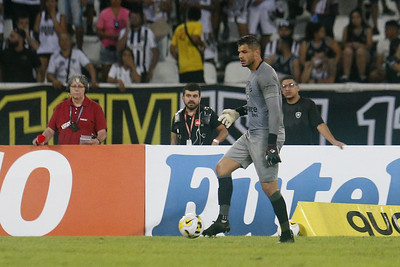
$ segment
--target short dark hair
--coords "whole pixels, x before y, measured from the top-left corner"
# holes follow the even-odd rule
[[[385,24],[385,28],[388,27],[393,27],[397,29],[398,31],[400,27],[397,21],[395,20],[388,20]]]
[[[17,13],[17,21],[22,18],[28,18],[29,20],[29,13],[24,10],[20,11]]]
[[[193,92],[194,91],[199,91],[199,96],[201,96],[201,87],[196,83],[190,83],[186,85],[183,88],[183,93],[184,95],[186,90]]]
[[[261,46],[259,41],[255,35],[245,35],[238,40],[237,45],[239,46],[246,45],[253,50],[257,49],[261,49]]]
[[[284,76],[280,79],[280,83],[281,83],[285,80],[292,80],[296,82],[297,84],[296,78],[295,80],[294,76],[290,75],[286,75]]]
[[[314,34],[318,32],[322,27],[324,27],[321,23],[315,22],[311,22],[311,21],[307,23],[305,31],[305,40],[310,41],[314,39]]]
[[[138,14],[140,17],[142,21],[142,24],[144,20],[143,7],[141,6],[133,6],[130,11],[129,15],[134,14]]]
[[[199,8],[195,7],[190,7],[188,11],[187,16],[188,20],[195,21],[197,21],[201,19],[201,10]]]

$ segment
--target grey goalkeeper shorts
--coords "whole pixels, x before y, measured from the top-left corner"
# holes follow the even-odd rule
[[[272,166],[268,166],[266,159],[266,153],[268,142],[268,130],[258,130],[248,131],[241,136],[231,147],[224,156],[225,157],[237,162],[245,169],[252,163],[254,163],[256,171],[259,177],[259,182],[269,182],[277,180],[278,175],[279,163]],[[283,144],[283,140],[278,139],[277,144],[278,151],[280,151]]]

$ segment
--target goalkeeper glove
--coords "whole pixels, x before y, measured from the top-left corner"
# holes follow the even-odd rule
[[[272,146],[268,145],[267,154],[266,156],[267,164],[270,166],[274,165],[282,161],[280,157],[277,149],[276,146]]]
[[[218,120],[228,128],[238,119],[240,115],[238,114],[240,113],[235,110],[231,109],[224,109],[221,116],[219,116]]]
[[[268,145],[266,155],[267,164],[270,166],[274,165],[282,161],[281,160],[276,144],[277,136],[276,134],[269,134],[268,139]]]

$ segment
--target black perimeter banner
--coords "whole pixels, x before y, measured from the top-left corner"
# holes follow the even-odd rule
[[[98,102],[102,107],[106,115],[108,130],[106,144],[170,144],[170,127],[172,118],[181,106],[181,93],[182,87],[175,86],[151,87],[141,87],[128,88],[126,92],[121,93],[115,88],[102,88],[88,92],[88,97]],[[376,91],[350,92],[320,91],[302,91],[301,95],[311,98],[317,103],[323,118],[336,138],[349,145],[400,145],[400,91]],[[22,89],[0,90],[0,145],[29,145],[36,136],[43,132],[57,104],[69,97],[67,93],[56,91],[49,85],[41,85]],[[219,114],[226,108],[234,108],[245,104],[245,97],[244,88],[221,85],[208,85],[202,87],[202,104],[211,107]],[[223,144],[232,144],[246,129],[246,117],[242,117],[239,121],[229,128],[230,135]],[[325,140],[316,135],[315,144],[326,144]],[[57,144],[56,139],[49,144]]]

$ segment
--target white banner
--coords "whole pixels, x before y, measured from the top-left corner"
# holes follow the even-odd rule
[[[370,204],[391,205],[400,205],[400,147],[394,146],[347,146],[342,150],[333,146],[284,146],[281,152],[282,161],[279,172],[279,181],[282,193],[285,199],[290,217],[293,213],[298,201],[307,201]],[[229,146],[212,147],[208,146],[199,147],[195,146],[146,146],[146,209],[145,220],[146,224],[145,235],[179,235],[178,228],[178,221],[187,212],[195,212],[200,215],[207,228],[218,215],[218,203],[217,196],[218,182],[215,172],[215,166],[218,161],[229,148]],[[273,210],[268,199],[262,191],[253,164],[247,170],[239,169],[232,174],[234,187],[230,215],[231,235],[274,235],[277,227]]]

